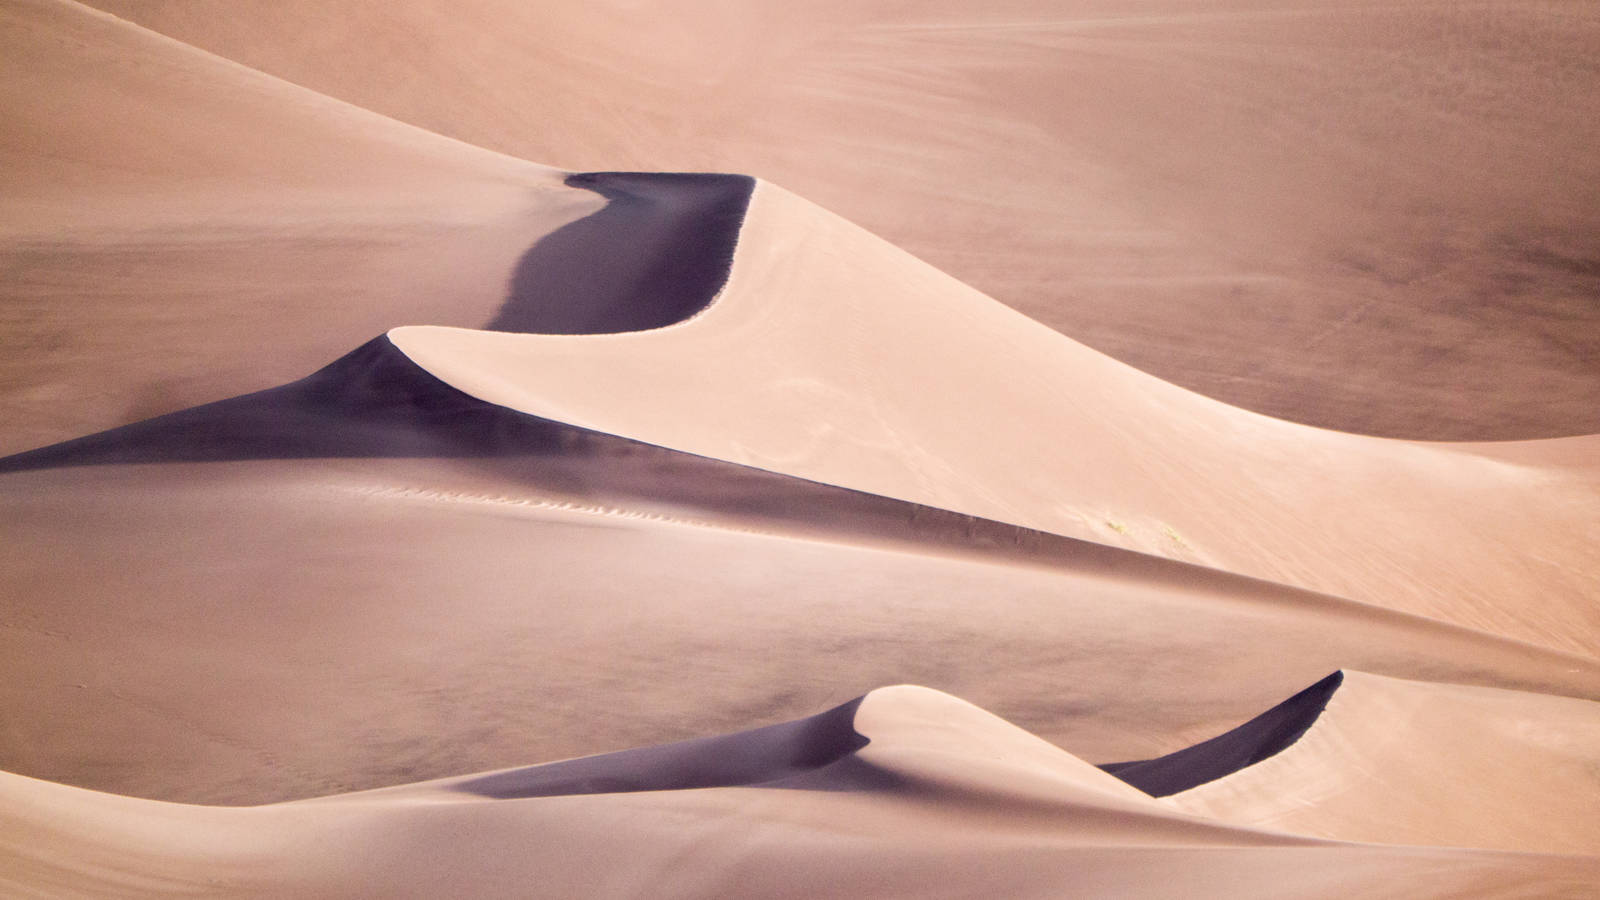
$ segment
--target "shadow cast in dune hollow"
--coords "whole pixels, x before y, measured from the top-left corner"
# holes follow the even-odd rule
[[[282,386],[191,408],[0,459],[0,472],[75,466],[147,463],[358,457],[480,457],[578,452],[580,431],[484,402],[449,386],[415,364],[385,336],[379,336],[306,378]]]
[[[705,310],[726,282],[754,181],[750,176],[718,174],[601,172],[570,175],[565,184],[596,192],[607,199],[606,206],[547,235],[526,252],[514,272],[505,303],[486,329],[494,331],[551,334],[592,334],[634,332],[672,325]]]
[[[741,732],[592,756],[490,774],[451,784],[453,790],[496,799],[504,799],[745,786],[822,790],[848,790],[875,787],[872,766],[848,766],[854,754],[870,742],[853,728],[855,712],[864,698],[859,698],[812,717]],[[820,770],[838,768],[825,776]]]
[[[1219,779],[1278,754],[1301,738],[1319,717],[1343,681],[1341,670],[1330,675],[1242,725],[1214,738],[1158,758],[1101,765],[1101,769],[1152,796],[1168,796]]]

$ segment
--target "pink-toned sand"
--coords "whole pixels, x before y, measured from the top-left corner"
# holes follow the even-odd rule
[[[1594,258],[1597,15],[1574,4],[1337,5],[1078,3],[694,5],[161,2],[18,0],[0,15],[0,773],[0,893],[19,896],[1238,897],[1588,896],[1600,888],[1600,451]],[[1135,760],[1185,789],[1143,791],[1112,763]],[[667,170],[748,171],[757,180],[663,177]]]

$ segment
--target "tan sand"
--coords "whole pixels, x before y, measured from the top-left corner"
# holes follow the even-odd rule
[[[1129,553],[1108,563],[1078,552],[1042,565],[978,556],[791,539],[783,526],[729,515],[745,495],[729,493],[725,506],[676,511],[676,518],[730,520],[736,531],[625,515],[624,497],[596,496],[597,468],[558,469],[541,485],[471,461],[365,459],[59,469],[3,475],[9,513],[0,552],[13,617],[2,633],[0,693],[11,716],[0,740],[0,769],[104,790],[187,802],[260,803],[643,745],[806,715],[887,682],[916,681],[967,697],[1096,762],[1159,755],[1225,730],[1338,667],[1600,699],[1596,662],[1275,586],[1218,577]],[[659,483],[704,475],[650,462]]]
[[[0,9],[0,105],[7,119],[0,136],[0,322],[8,351],[0,356],[0,453],[7,454],[296,378],[402,320],[479,326],[495,315],[518,257],[536,237],[598,206],[598,197],[563,188],[555,171],[439,137],[290,85],[65,1],[25,0]]]
[[[1514,850],[1595,855],[1600,844],[1594,825],[1600,785],[1592,779],[1592,761],[1600,750],[1600,706],[1593,702],[1485,688],[1419,683],[1347,671],[1345,682],[1307,733],[1282,753],[1230,776],[1175,795],[1168,800],[1179,809],[1228,822],[1350,840],[1417,845],[1492,847]],[[1438,748],[1432,755],[1417,752],[1423,746]]]
[[[232,0],[226,14],[186,0],[94,0],[98,7],[309,87],[435,131],[526,158],[581,169],[738,171],[765,177],[858,223],[1032,317],[1158,376],[1257,411],[1344,430],[1431,439],[1521,438],[1600,432],[1593,396],[1600,392],[1598,307],[1600,91],[1594,91],[1600,18],[1581,4],[1511,0],[1478,3],[1225,0],[1017,0],[992,4],[851,2],[526,4],[515,0],[463,0],[443,9],[429,0]]]
[[[1176,814],[1086,764],[959,700],[924,688],[896,687],[868,693],[848,724],[867,744],[809,771],[747,786],[677,789],[669,782],[638,792],[542,796],[482,795],[485,780],[538,777],[539,767],[300,803],[240,809],[183,806],[115,797],[7,775],[0,779],[0,883],[13,890],[110,896],[157,891],[201,891],[211,896],[450,895],[731,896],[751,897],[957,895],[1186,897],[1200,891],[1246,897],[1510,895],[1513,891],[1573,896],[1596,875],[1592,858],[1338,844],[1220,826]],[[722,739],[729,753],[757,735]],[[629,769],[643,772],[658,763],[634,759]]]
[[[471,395],[527,412],[686,451],[1029,527],[1196,562],[1564,649],[1594,653],[1600,626],[1593,600],[1600,560],[1600,481],[1589,471],[1514,465],[1451,448],[1354,436],[1293,425],[1221,405],[1123,366],[1007,309],[818,207],[763,182],[752,199],[729,284],[710,310],[681,325],[630,336],[535,336],[436,328],[397,328],[390,338],[424,368]],[[1530,506],[1532,490],[1547,500]]]
[[[0,764],[0,894],[25,896],[1588,897],[1600,882],[1592,812],[1600,795],[1600,438],[1594,415],[1595,15],[1562,3],[1283,7],[1238,0],[1174,9],[1159,0],[1006,3],[982,13],[935,4],[617,5],[100,1],[167,36],[68,0],[19,0],[0,15]],[[1338,669],[1345,681],[1281,751],[1168,797],[1151,796],[1093,764],[1164,756],[1229,731]],[[650,171],[753,171],[757,181],[722,291],[694,318],[635,334],[514,334],[473,329],[617,331],[699,310],[728,250]],[[1185,387],[1306,422],[1474,444],[1418,443],[1321,430],[1225,405]],[[647,173],[577,177],[541,163]]]

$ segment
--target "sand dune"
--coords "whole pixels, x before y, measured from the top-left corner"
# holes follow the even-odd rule
[[[1230,822],[1351,840],[1420,845],[1492,847],[1537,852],[1596,854],[1595,783],[1585,775],[1600,743],[1600,706],[1590,702],[1484,688],[1419,683],[1351,672],[1307,732],[1282,752],[1259,764],[1172,796],[1175,807]],[[1433,756],[1416,752],[1422,746],[1438,748]]]
[[[0,747],[5,769],[102,789],[191,802],[261,802],[587,752],[746,724],[729,711],[780,718],[889,680],[912,678],[979,699],[1062,744],[1103,759],[1159,753],[1225,727],[1331,669],[1349,666],[1406,678],[1434,678],[1592,698],[1600,696],[1600,669],[1593,660],[1367,604],[644,444],[497,407],[442,384],[381,337],[304,381],[0,460],[11,509],[0,554],[18,597],[5,669],[19,723]],[[580,696],[629,714],[595,721],[566,708]],[[1206,672],[1205,684],[1153,673]],[[1138,698],[1128,697],[1128,672],[1142,672]],[[700,691],[710,688],[722,702],[702,709]],[[150,665],[176,645],[192,652]],[[486,681],[484,670],[518,674]],[[485,736],[481,716],[500,723]]]
[[[390,338],[412,359],[454,387],[493,403],[668,447],[1019,525],[1205,564],[1565,649],[1593,653],[1597,625],[1594,592],[1600,484],[1589,471],[1507,465],[1446,446],[1396,442],[1311,429],[1232,409],[1130,369],[1025,318],[810,203],[763,182],[752,198],[728,285],[706,313],[676,327],[609,337],[546,337],[427,327],[395,329]],[[1530,489],[1550,490],[1560,498],[1533,508],[1523,501]],[[1537,603],[1503,603],[1537,585]]]
[[[1231,896],[1244,897],[1589,896],[1600,883],[1593,810],[1600,799],[1600,444],[1593,395],[1593,15],[1561,4],[1169,5],[1132,0],[972,8],[810,2],[713,7],[392,2],[182,4],[22,0],[0,9],[0,422],[0,894],[27,896]],[[1352,432],[1478,441],[1424,444]]]
[[[548,4],[471,0],[444,10],[426,0],[236,0],[226,16],[182,0],[95,0],[94,5],[310,88],[477,145],[576,169],[748,172],[780,184],[856,222],[1028,315],[1157,376],[1256,411],[1343,430],[1425,439],[1507,439],[1600,432],[1596,291],[1600,198],[1593,146],[1600,140],[1600,94],[1593,90],[1600,20],[1573,4],[1500,0],[1473,4],[1134,0],[1019,0],[998,4],[802,3]]]
[[[1337,844],[1218,825],[1178,814],[1085,763],[957,699],[919,687],[874,690],[859,701],[812,719],[706,741],[305,802],[249,808],[189,807],[98,794],[8,775],[0,777],[0,876],[10,888],[99,896],[156,890],[201,891],[213,896],[360,894],[423,896],[477,892],[604,896],[903,896],[906,891],[969,894],[999,889],[1018,896],[1097,895],[1192,896],[1197,884],[1247,896],[1397,896],[1451,896],[1467,887],[1488,897],[1509,886],[1553,894],[1579,889],[1595,872],[1590,858]],[[1327,874],[1285,882],[1286,867],[1313,867]],[[627,781],[622,792],[600,791],[608,770]],[[686,854],[721,863],[687,868],[677,862]],[[581,770],[580,782],[549,790]]]

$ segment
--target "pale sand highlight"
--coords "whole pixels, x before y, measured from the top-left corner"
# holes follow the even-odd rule
[[[1116,544],[1424,615],[1565,650],[1594,653],[1600,628],[1591,573],[1600,569],[1600,480],[1589,472],[1508,464],[1447,446],[1397,442],[1312,429],[1233,409],[1139,373],[1034,323],[813,205],[763,182],[754,192],[729,285],[702,316],[675,326],[635,335],[548,337],[422,327],[395,329],[390,339],[424,368],[466,393],[522,411],[672,448],[1051,532]],[[1542,595],[1537,608],[1503,601],[1531,589]],[[1530,490],[1552,499],[1535,507],[1523,502]]]

